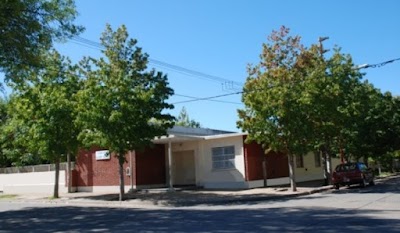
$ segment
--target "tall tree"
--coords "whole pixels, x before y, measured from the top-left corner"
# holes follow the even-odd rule
[[[360,80],[362,75],[358,70],[354,69],[354,65],[350,56],[341,53],[339,49],[334,49],[332,56],[327,59],[323,57],[322,46],[313,45],[307,53],[307,68],[304,73],[307,77],[307,87],[304,91],[304,95],[310,100],[309,118],[312,122],[313,128],[313,139],[309,143],[313,144],[314,150],[321,150],[324,159],[326,184],[330,182],[330,173],[331,169],[330,158],[333,153],[339,152],[343,152],[344,148],[347,143],[346,140],[347,136],[354,133],[354,128],[351,127],[355,117],[358,113],[357,108],[361,100],[357,95],[358,90],[362,87]]]
[[[106,147],[118,158],[120,183],[119,199],[122,200],[125,192],[123,165],[126,160],[126,153],[130,150],[139,150],[150,145],[155,136],[165,135],[168,128],[172,127],[174,118],[168,114],[164,114],[163,110],[174,108],[165,101],[173,94],[173,90],[168,87],[167,77],[160,72],[147,69],[148,55],[143,53],[141,48],[136,47],[137,41],[129,38],[126,27],[122,26],[115,31],[107,24],[106,29],[101,38],[101,42],[105,49],[103,52],[106,58],[97,59],[87,58],[82,61],[82,71],[86,79],[84,89],[79,92],[79,109],[78,122],[86,129],[80,134],[80,139],[87,145],[97,145]]]
[[[182,108],[177,118],[176,119],[175,125],[187,127],[194,128],[200,128],[201,126],[202,125],[198,122],[190,118],[188,113],[187,112],[185,107],[182,107]]]
[[[283,152],[287,153],[288,157],[290,178],[292,190],[296,191],[294,160],[295,155],[300,156],[310,151],[308,142],[311,134],[311,123],[307,121],[309,104],[307,98],[303,95],[306,76],[302,72],[305,64],[301,58],[305,48],[300,43],[300,36],[293,37],[289,35],[289,29],[282,27],[279,31],[275,31],[268,37],[269,43],[263,44],[263,50],[261,56],[261,60],[259,64],[249,68],[249,76],[246,82],[242,98],[245,105],[245,109],[239,111],[239,117],[238,126],[248,133],[247,141],[255,141],[263,146],[264,150],[270,150]]]
[[[55,40],[63,40],[79,34],[84,29],[80,26],[76,26],[73,22],[77,15],[74,0],[4,0],[0,5],[0,70],[6,73],[8,79],[15,80],[19,77],[8,74],[12,71],[18,71],[24,68],[43,66],[41,57],[44,51],[48,51],[52,46]]]
[[[24,125],[23,130],[26,130],[26,134],[18,135],[30,152],[36,152],[53,163],[55,164],[55,183],[53,197],[58,199],[59,195],[59,190],[58,186],[60,162],[64,155],[76,153],[78,146],[78,136],[79,130],[74,123],[76,115],[76,105],[75,96],[81,85],[76,71],[78,67],[71,65],[71,62],[53,50],[46,58],[46,68],[40,70],[36,69],[29,72],[29,77],[23,78],[30,81],[25,85],[18,85],[19,88],[15,90],[12,105],[13,119],[20,124],[12,124],[15,126]]]

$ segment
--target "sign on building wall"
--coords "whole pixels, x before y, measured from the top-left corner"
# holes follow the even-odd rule
[[[102,151],[97,151],[95,152],[96,160],[106,160],[110,159],[110,154],[108,150],[100,150]]]

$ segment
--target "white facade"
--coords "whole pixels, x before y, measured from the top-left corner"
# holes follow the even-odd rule
[[[172,143],[172,163],[171,165],[172,169],[173,185],[188,185],[192,184],[198,186],[206,188],[235,189],[248,187],[245,181],[245,172],[243,148],[243,134],[227,134],[222,137],[220,136],[206,136],[199,139],[190,140]],[[212,148],[217,147],[225,147],[228,146],[234,146],[235,159],[234,160],[235,168],[217,170],[213,169],[212,152]],[[182,166],[182,160],[187,165],[186,167]],[[184,159],[185,156],[190,158]]]
[[[208,189],[243,189],[259,187],[263,187],[263,180],[246,181],[245,172],[245,164],[243,138],[244,133],[229,133],[207,136],[202,136],[184,137],[180,139],[179,136],[170,136],[171,144],[171,153],[172,185],[194,185]],[[316,164],[313,152],[303,156],[303,167],[295,167],[296,177],[296,182],[302,182],[325,179],[322,164],[322,158],[320,158],[321,165]],[[234,145],[235,157],[234,161],[235,167],[227,169],[213,169],[212,149],[216,147],[228,147]],[[288,176],[279,178],[267,179],[268,186],[273,186],[291,184]],[[332,168],[341,162],[337,159],[332,159]],[[165,143],[169,138],[164,138],[157,141]],[[168,148],[166,148],[166,154],[168,154]]]
[[[316,164],[314,152],[311,152],[303,156],[303,162],[304,166],[302,167],[297,167],[296,161],[295,164],[296,169],[295,167],[296,182],[303,182],[317,180],[323,180],[324,178],[324,172],[322,159],[320,155],[318,154],[320,162],[320,165]],[[331,161],[331,165],[332,169],[331,170],[335,168],[340,162],[340,160],[336,158],[332,158]]]

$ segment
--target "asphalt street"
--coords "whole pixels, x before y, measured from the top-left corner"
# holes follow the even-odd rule
[[[137,208],[95,207],[96,206],[43,203],[15,202],[0,201],[0,232],[158,232],[222,232],[226,233],[245,232],[400,232],[400,177],[394,177],[374,186],[364,188],[354,187],[297,197],[226,205],[207,205],[191,207],[166,207],[142,209]]]

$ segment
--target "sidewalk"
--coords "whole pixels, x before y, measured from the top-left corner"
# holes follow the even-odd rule
[[[299,183],[296,192],[292,192],[290,187],[272,187],[233,191],[232,190],[226,191],[206,190],[200,189],[194,190],[176,189],[174,192],[167,189],[152,189],[142,190],[132,193],[125,194],[125,200],[121,202],[118,201],[118,193],[92,193],[88,192],[66,193],[60,194],[60,199],[50,199],[48,194],[22,194],[7,201],[44,203],[51,204],[88,205],[116,207],[145,208],[180,207],[188,206],[211,205],[225,205],[264,201],[274,201],[297,197],[325,191],[330,190],[333,186],[321,186],[321,182],[315,183]]]

